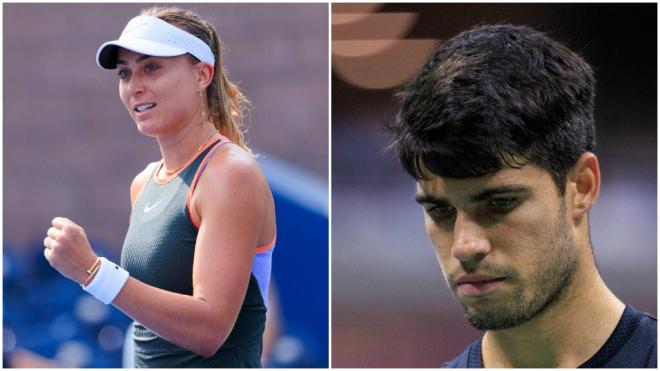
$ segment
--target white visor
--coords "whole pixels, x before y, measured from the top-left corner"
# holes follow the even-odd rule
[[[161,57],[172,57],[189,53],[202,62],[206,62],[214,66],[215,59],[210,47],[203,41],[195,36],[154,16],[142,15],[130,20],[124,29],[118,40],[106,42],[99,47],[96,57],[97,63],[100,67],[107,69],[116,69],[117,49],[121,47],[145,55]]]

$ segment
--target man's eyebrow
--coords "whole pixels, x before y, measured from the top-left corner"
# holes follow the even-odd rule
[[[145,60],[146,59],[153,57],[149,55],[141,55],[136,59],[136,63],[139,63]],[[128,64],[126,61],[118,59],[116,62],[116,64],[126,65]]]
[[[415,196],[415,201],[420,204],[428,203],[437,204],[448,204],[448,200],[445,198],[440,198],[430,195],[423,193],[417,193]]]
[[[502,186],[498,186],[486,189],[474,195],[469,196],[468,198],[470,202],[478,202],[483,201],[495,195],[507,193],[520,193],[529,191],[528,187],[520,185],[504,185]],[[415,196],[415,202],[422,204],[426,203],[437,204],[449,204],[449,199],[442,197],[437,197],[423,193],[417,193]]]
[[[528,187],[521,185],[504,185],[502,186],[498,186],[491,188],[486,189],[480,192],[475,195],[470,196],[469,199],[472,202],[479,202],[487,199],[495,195],[507,193],[521,193],[529,191]]]

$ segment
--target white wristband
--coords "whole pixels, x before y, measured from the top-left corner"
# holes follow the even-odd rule
[[[121,290],[128,279],[129,275],[127,271],[103,257],[100,257],[100,266],[96,274],[91,283],[82,288],[91,294],[99,300],[106,304],[110,304],[115,298]]]

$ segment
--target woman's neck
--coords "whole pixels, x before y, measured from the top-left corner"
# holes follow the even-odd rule
[[[175,173],[193,157],[198,153],[217,131],[210,122],[196,125],[187,125],[181,130],[171,136],[157,138],[163,160],[164,165],[162,169],[163,173],[170,174]]]

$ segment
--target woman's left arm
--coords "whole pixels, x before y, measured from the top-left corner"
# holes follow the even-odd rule
[[[212,159],[200,180],[196,193],[196,203],[201,222],[196,244],[193,268],[193,296],[166,291],[146,284],[132,278],[128,280],[112,303],[132,318],[168,341],[206,357],[211,357],[224,342],[232,330],[244,299],[248,284],[258,236],[265,213],[262,177],[254,159],[231,154]],[[54,268],[67,277],[79,282],[86,277],[85,271],[95,259],[82,229],[66,219],[56,217],[47,239],[54,235],[52,246],[46,249],[46,257]]]

